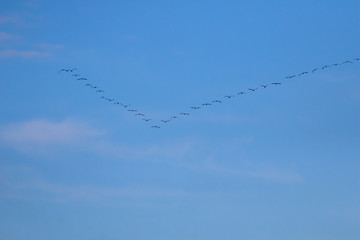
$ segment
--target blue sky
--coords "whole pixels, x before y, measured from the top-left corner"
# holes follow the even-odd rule
[[[153,240],[280,239],[360,239],[360,205],[360,124],[360,61],[353,60],[360,57],[360,2],[351,0],[337,1],[113,1],[15,1],[2,1],[0,11],[0,80],[2,88],[0,107],[0,239],[9,240],[36,239],[106,239]],[[128,105],[152,120],[147,123],[120,105],[114,105],[115,100]],[[87,82],[77,81],[73,73],[59,72],[61,68],[74,68]],[[98,93],[83,84],[90,83],[105,91]],[[310,72],[315,68],[336,63],[341,65]],[[306,71],[310,73],[289,79],[285,77]],[[282,82],[263,89],[260,84]],[[160,122],[174,115],[178,117],[167,123]],[[191,110],[189,106],[201,106],[200,110]],[[110,103],[100,96],[116,99]],[[179,112],[188,112],[190,116],[181,116]],[[229,100],[224,95],[236,95]],[[258,87],[255,93],[247,90]],[[223,103],[212,103],[217,98]],[[200,105],[211,102],[212,106]],[[154,130],[153,125],[162,127]]]

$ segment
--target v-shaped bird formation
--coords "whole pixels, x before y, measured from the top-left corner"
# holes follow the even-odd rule
[[[134,117],[142,121],[150,126],[151,128],[158,129],[168,124],[169,122],[174,121],[183,117],[189,117],[192,112],[186,111],[174,114],[167,118],[158,120],[145,115],[145,114],[138,110],[130,107],[131,105],[118,100],[118,99],[113,98],[106,95],[104,90],[90,81],[87,77],[83,77],[78,72],[77,68],[63,68],[59,70],[59,73],[72,73],[72,76],[76,81],[83,82],[83,86],[95,91],[99,95],[99,99],[103,100],[109,103],[120,106],[123,110],[133,114]],[[221,98],[230,99],[247,94],[253,93],[259,89],[266,89],[269,87],[278,86],[284,83],[282,82],[267,82],[254,87],[236,91],[236,92],[230,95],[226,95]],[[284,77],[287,79],[297,78],[307,74],[314,74],[315,72],[325,70],[329,68],[336,67],[346,64],[351,64],[360,60],[360,58],[353,58],[355,59],[343,61],[342,63],[337,63],[316,68],[310,71],[306,71],[288,76]],[[197,111],[204,108],[217,104],[223,103],[223,101],[219,98],[200,104],[189,106],[189,111]]]

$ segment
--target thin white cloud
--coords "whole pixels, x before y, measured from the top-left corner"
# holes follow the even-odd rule
[[[42,43],[44,44],[40,44],[37,46],[41,49],[48,51],[52,51],[61,49],[65,46],[61,44],[54,44]]]
[[[0,51],[0,59],[9,58],[38,58],[51,56],[51,53],[49,52],[44,52],[32,50],[30,51],[25,51],[9,49],[10,50],[6,50]]]
[[[113,202],[129,199],[137,199],[142,201],[152,199],[162,199],[181,198],[191,195],[188,193],[179,189],[165,189],[161,188],[129,186],[127,187],[114,187],[90,186],[91,185],[83,186],[74,186],[51,183],[43,180],[35,180],[28,179],[27,182],[14,182],[7,181],[2,183],[0,189],[0,198],[15,199],[36,200],[70,202],[79,201],[88,203]]]
[[[32,120],[26,122],[10,124],[1,128],[0,131],[0,140],[13,148],[21,150],[27,150],[31,149],[33,150],[40,149],[44,146],[74,144],[78,144],[88,140],[93,137],[98,136],[103,134],[103,132],[94,129],[88,126],[87,124],[75,121],[68,120],[60,122],[55,122],[47,120]]]
[[[295,172],[290,172],[286,171],[276,170],[266,169],[268,170],[264,170],[246,171],[240,173],[246,176],[257,178],[260,178],[266,180],[278,181],[283,182],[289,183],[296,182],[303,182],[304,180],[301,175]]]
[[[17,35],[4,32],[0,32],[0,44],[3,43],[13,41],[20,39],[20,36]]]
[[[194,171],[207,172],[205,173],[229,177],[230,176],[236,177],[247,178],[258,179],[266,181],[286,183],[300,183],[305,182],[303,178],[299,173],[292,171],[281,169],[275,167],[243,166],[225,167],[220,164],[216,163],[212,157],[200,163],[178,163],[178,165],[189,170]]]
[[[5,23],[17,24],[21,22],[20,16],[17,14],[13,14],[15,15],[0,16],[0,24],[7,24]]]
[[[196,143],[191,140],[184,140],[180,142],[149,144],[131,146],[126,144],[117,143],[113,143],[106,141],[98,142],[91,148],[99,154],[108,156],[117,159],[127,159],[140,160],[145,159],[153,161],[163,161],[170,158],[172,160],[184,158],[187,154],[194,152],[194,148],[196,147]]]

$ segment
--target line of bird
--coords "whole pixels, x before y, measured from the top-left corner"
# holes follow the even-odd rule
[[[185,117],[191,115],[191,113],[187,111],[181,112],[173,115],[166,119],[156,120],[149,118],[145,114],[134,108],[130,108],[131,104],[125,104],[113,98],[108,97],[104,96],[105,91],[99,87],[93,84],[85,77],[81,77],[76,68],[63,68],[59,70],[59,73],[65,72],[68,73],[72,73],[72,77],[74,77],[77,81],[85,83],[84,86],[95,90],[95,92],[101,94],[99,98],[104,100],[115,105],[118,105],[122,107],[127,111],[133,114],[134,116],[147,123],[151,123],[150,126],[151,128],[158,129],[169,122],[181,117]],[[316,72],[316,71],[325,70],[329,68],[336,67],[340,66],[344,64],[351,64],[355,62],[360,60],[360,58],[353,58],[355,59],[345,61],[341,63],[337,63],[316,68],[310,71],[305,71],[297,74],[286,76],[285,79],[290,79],[300,77],[307,74],[312,74]],[[278,86],[284,83],[281,82],[269,82],[271,83],[261,84],[253,88],[248,88],[247,90],[239,91],[233,94],[222,96],[226,99],[231,99],[237,96],[244,95],[248,93],[252,93],[256,91],[260,88],[265,89],[270,86]],[[220,99],[215,99],[208,102],[203,103],[199,105],[190,106],[189,109],[196,110],[210,106],[214,104],[219,104],[224,102]],[[161,124],[157,124],[157,122]]]

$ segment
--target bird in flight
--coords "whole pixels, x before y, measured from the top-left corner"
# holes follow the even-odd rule
[[[127,105],[120,103],[124,108],[126,108],[131,105],[129,104]]]
[[[96,92],[105,92],[102,90],[96,90]]]
[[[322,67],[322,69],[329,68],[331,66],[326,65]]]
[[[82,81],[86,81],[88,79],[86,78],[79,78],[75,80]]]
[[[280,85],[282,83],[278,82],[275,82],[270,84],[276,85]]]
[[[145,115],[141,113],[137,113],[137,114],[134,115],[136,116],[145,116]]]
[[[106,100],[108,100],[110,102],[116,99],[110,99],[104,96],[99,97]]]
[[[81,74],[72,74],[72,76],[76,77],[80,75]]]
[[[313,73],[319,69],[317,68],[316,68],[312,70],[312,74]]]
[[[209,103],[208,103],[201,104],[204,106],[208,106],[212,104]]]
[[[174,116],[171,117],[171,119],[175,119],[178,118],[178,117],[174,115]]]
[[[166,123],[170,121],[171,120],[160,120],[165,123]]]
[[[229,99],[235,96],[233,95],[226,95],[223,97],[229,98]]]
[[[104,99],[110,102],[114,100],[115,99],[110,99],[104,96],[99,97],[103,99]]]
[[[116,105],[122,104],[119,102],[114,102],[115,106]]]
[[[200,109],[200,107],[191,107],[189,108],[196,109]]]
[[[219,100],[215,100],[211,102],[221,103],[223,102]]]
[[[307,74],[309,72],[303,72],[297,75],[300,76],[304,74]]]
[[[182,115],[191,115],[188,113],[179,113]]]
[[[288,76],[285,78],[293,78],[297,76],[295,75],[291,75],[293,76]]]
[[[72,72],[78,69],[75,68],[71,69],[67,69],[63,68],[64,69],[60,69],[59,72],[60,73],[64,71],[66,72],[70,72],[68,71]]]
[[[147,122],[151,120],[152,119],[141,119]]]
[[[265,85],[260,85],[261,87],[266,88],[269,84]]]
[[[158,126],[152,126],[152,128],[161,128]]]
[[[343,63],[343,64],[348,63],[352,63],[352,62],[348,60],[344,62]]]
[[[249,90],[254,92],[254,91],[258,89],[258,88],[253,89],[249,88]]]
[[[136,112],[138,111],[134,109],[130,109],[128,111],[132,112]]]
[[[94,87],[92,85],[88,83],[88,84],[83,85],[86,86],[90,86],[92,88]]]
[[[236,95],[241,95],[245,94],[245,92],[240,92]]]

